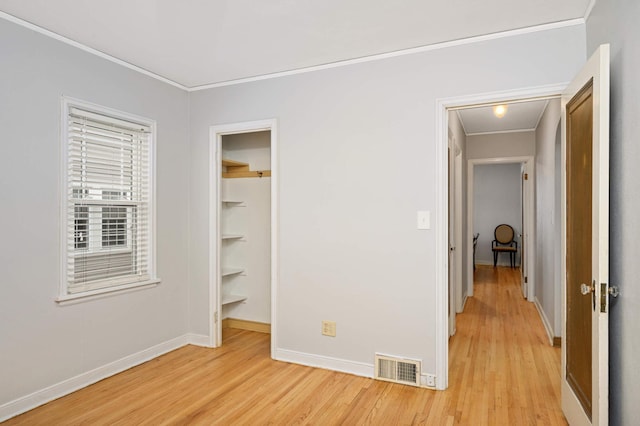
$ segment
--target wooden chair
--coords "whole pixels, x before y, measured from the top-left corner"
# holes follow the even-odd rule
[[[494,259],[494,268],[497,264],[498,254],[503,253],[509,253],[510,257],[510,264],[512,268],[515,267],[515,263],[518,243],[514,240],[515,236],[515,233],[512,227],[506,224],[501,224],[496,227],[494,231],[494,239],[492,242],[492,248]]]

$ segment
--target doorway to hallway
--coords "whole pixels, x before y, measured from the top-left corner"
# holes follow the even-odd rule
[[[462,247],[455,247],[460,250],[463,263],[462,270],[456,271],[462,275],[462,290],[452,295],[465,312],[465,304],[474,297],[473,274],[473,218],[469,219],[471,210],[469,195],[472,185],[468,177],[474,173],[469,161],[485,160],[489,162],[509,159],[509,162],[526,163],[530,170],[523,170],[528,175],[530,194],[526,209],[531,211],[529,226],[521,227],[529,230],[529,235],[525,235],[525,256],[531,272],[522,276],[528,278],[528,288],[524,290],[532,302],[536,297],[533,277],[538,267],[534,256],[542,249],[535,244],[536,221],[540,215],[534,202],[533,190],[541,185],[553,187],[554,179],[546,175],[549,158],[553,162],[554,145],[559,116],[559,95],[563,86],[550,86],[509,92],[445,99],[438,102],[440,126],[440,156],[444,168],[440,174],[442,206],[449,206],[448,175],[448,141],[455,138],[462,150],[463,190]],[[520,105],[528,103],[542,105],[528,127],[513,127],[501,130],[491,129],[473,130],[459,119],[463,109],[493,115],[494,107],[506,104],[510,113],[516,111]],[[439,310],[438,318],[443,319],[442,328],[438,329],[436,370],[445,388],[449,382],[448,375],[454,370],[449,368],[449,324],[447,320],[449,303],[448,294],[443,285],[439,284],[439,298],[444,309]],[[552,156],[541,157],[545,162],[541,172],[545,181],[541,183],[535,174],[538,168],[538,156],[536,149],[540,143],[538,139],[538,129],[545,143],[550,142]],[[549,320],[543,322],[549,336],[553,336],[555,321],[553,299],[545,302],[545,310],[550,306]],[[441,254],[449,252],[449,226],[437,234],[438,246],[442,248]],[[450,268],[456,267],[446,261],[444,270],[438,271],[439,283],[446,283]],[[556,122],[545,113],[548,105],[553,105],[552,109]],[[555,297],[554,291],[547,291],[546,296]],[[547,135],[547,129],[553,127],[552,136]],[[553,215],[545,214],[544,219],[552,219]],[[450,217],[446,210],[442,217]],[[547,234],[552,227],[545,227]],[[545,268],[554,268],[548,263]],[[532,307],[541,307],[532,303]],[[473,140],[474,146],[468,141]]]

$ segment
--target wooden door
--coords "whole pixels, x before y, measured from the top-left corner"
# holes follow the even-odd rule
[[[451,139],[449,139],[448,158],[449,171],[448,176],[449,211],[448,218],[448,243],[449,251],[448,255],[449,279],[449,301],[448,305],[449,323],[449,336],[454,336],[456,328],[456,316],[455,301],[457,296],[455,283],[457,271],[455,267],[456,263],[455,242],[455,203],[454,182],[455,176],[454,171],[455,167],[453,149],[453,144]]]
[[[523,163],[521,170],[521,219],[520,248],[520,255],[521,259],[520,263],[521,275],[521,289],[523,297],[527,299],[528,291],[528,282],[527,269],[528,265],[527,258],[528,253],[526,244],[528,237],[527,233],[528,227],[528,220],[527,188],[526,182],[528,178],[526,163]]]
[[[573,425],[608,425],[608,221],[609,104],[609,46],[605,45],[600,47],[568,87],[563,96],[563,146],[566,169],[564,175],[564,230],[563,234],[565,283],[564,290],[562,369],[562,409],[569,423]]]

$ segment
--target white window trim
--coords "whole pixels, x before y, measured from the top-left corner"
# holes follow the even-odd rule
[[[157,286],[161,281],[156,274],[156,152],[155,147],[157,126],[155,120],[62,95],[61,102],[60,153],[60,185],[59,189],[60,211],[59,221],[60,237],[60,278],[58,296],[55,300],[59,305],[67,305],[140,290]],[[68,117],[70,109],[74,107],[99,114],[118,117],[135,122],[139,122],[149,126],[151,133],[149,144],[149,213],[148,270],[150,279],[148,280],[81,292],[70,294],[67,287],[67,259],[69,255],[67,248],[67,229],[65,221],[67,201],[66,197],[68,156]]]

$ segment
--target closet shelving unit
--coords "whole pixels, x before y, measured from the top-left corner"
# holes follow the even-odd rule
[[[232,198],[233,194],[224,194],[221,203],[222,216],[221,227],[220,246],[223,254],[228,254],[232,249],[231,245],[239,244],[246,241],[245,235],[241,233],[231,232],[228,225],[230,225],[223,220],[238,212],[233,211],[240,207],[247,207],[246,201]],[[223,306],[241,302],[247,299],[246,295],[238,294],[242,291],[228,292],[225,287],[229,285],[233,277],[246,274],[245,267],[234,265],[239,262],[235,261],[228,256],[224,255],[220,257],[225,260],[221,267],[222,291],[222,298],[221,303]],[[271,176],[271,170],[257,171],[252,171],[248,163],[227,159],[222,159],[222,179],[237,178],[244,178],[267,177]],[[232,262],[233,265],[227,265],[226,262]]]
[[[223,169],[222,176],[224,178],[241,178],[264,177],[271,177],[271,170],[251,171],[248,163],[231,160],[227,159],[223,159],[222,162]]]

